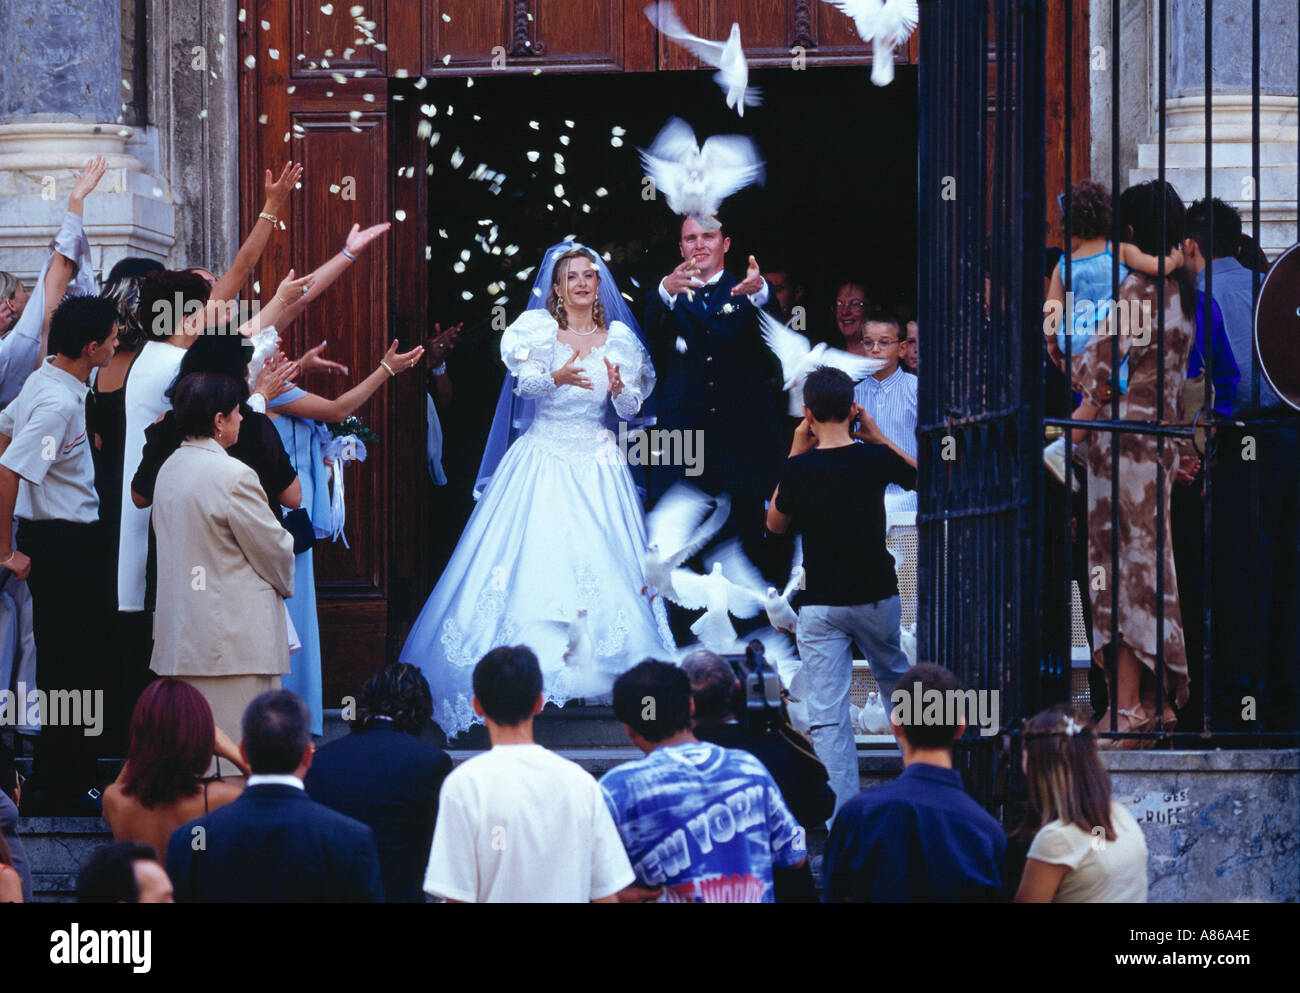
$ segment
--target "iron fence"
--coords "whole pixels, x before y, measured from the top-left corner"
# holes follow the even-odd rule
[[[1119,570],[1135,566],[1132,549],[1121,544],[1122,474],[1120,438],[1136,439],[1155,459],[1155,728],[1113,735],[1187,746],[1258,746],[1295,741],[1295,677],[1300,657],[1276,658],[1295,645],[1297,551],[1295,489],[1298,418],[1290,405],[1261,403],[1261,365],[1251,350],[1249,401],[1224,415],[1207,387],[1199,409],[1175,418],[1133,418],[1119,385],[1092,421],[1074,421],[1073,335],[1063,334],[1064,372],[1057,396],[1045,387],[1044,269],[1047,205],[1060,193],[1064,227],[1060,274],[1067,293],[1074,287],[1071,231],[1074,143],[1090,137],[1073,121],[1074,88],[1089,78],[1088,66],[1067,65],[1064,73],[1063,148],[1047,147],[1044,59],[1076,59],[1075,32],[1085,29],[1088,0],[933,0],[921,6],[918,318],[929,339],[919,383],[918,645],[921,656],[948,664],[969,687],[1000,691],[1004,726],[1078,694],[1068,615],[1073,597],[1109,607],[1109,629],[1092,634],[1086,655],[1125,643]],[[1122,0],[1112,0],[1109,11],[1111,303],[1121,300],[1121,151],[1124,68],[1147,53],[1124,48]],[[1193,445],[1204,466],[1178,504],[1199,514],[1199,578],[1190,567],[1180,583],[1164,566],[1171,510],[1165,458]],[[1189,661],[1192,695],[1178,731],[1166,725],[1166,590],[1184,594],[1197,658]],[[1204,17],[1204,190],[1178,190],[1184,201],[1216,197],[1213,136],[1215,3],[1203,0],[1199,14],[1181,3],[1179,15]],[[971,790],[992,804],[1014,751],[1006,738],[967,738],[960,758]],[[1155,23],[1153,63],[1159,182],[1166,182],[1170,0],[1147,0]],[[1261,0],[1251,0],[1251,231],[1261,234]],[[1078,536],[1090,494],[1095,505],[1109,497],[1109,574],[1098,575]],[[1183,384],[1165,382],[1167,263],[1161,258],[1155,278],[1156,412]],[[1071,496],[1076,428],[1088,439],[1109,438],[1109,480],[1101,460],[1078,478],[1082,493]],[[1214,263],[1204,268],[1204,383],[1214,382]],[[1066,486],[1057,486],[1043,470],[1043,441],[1055,433],[1064,436]],[[1097,693],[1100,670],[1087,658],[1098,709],[1109,713],[1108,732],[1118,731],[1119,679]],[[1064,50],[1045,51],[1047,20],[1064,6]],[[1046,156],[1064,155],[1064,190],[1045,189]],[[1272,708],[1237,720],[1229,713],[1254,693]],[[1164,204],[1159,209],[1160,245],[1178,234]],[[1253,462],[1235,457],[1245,438],[1267,446]],[[1121,368],[1121,337],[1110,333],[1111,369]],[[1258,299],[1263,274],[1252,266],[1252,302]]]

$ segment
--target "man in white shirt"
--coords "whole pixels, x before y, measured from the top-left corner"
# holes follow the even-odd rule
[[[70,703],[92,701],[109,618],[108,574],[85,417],[86,381],[94,368],[105,366],[113,355],[119,330],[116,304],[98,297],[79,296],[63,301],[50,322],[49,345],[54,354],[27,378],[17,397],[0,415],[0,555],[12,548],[0,565],[29,584],[33,602],[33,626],[38,656],[38,682],[48,701],[68,701],[59,715],[44,714],[30,793],[43,815],[88,814],[86,792],[95,788],[94,715]],[[12,543],[14,516],[19,520],[16,548]]]
[[[900,363],[904,335],[897,318],[886,315],[876,315],[866,321],[863,332],[863,344],[869,357],[884,360],[885,366],[856,385],[854,399],[890,440],[908,456],[917,457],[918,378],[904,371]],[[885,490],[885,505],[887,514],[917,510],[916,493],[892,484]]]
[[[525,646],[493,648],[476,666],[473,676],[473,710],[485,720],[493,748],[459,765],[444,782],[424,886],[426,893],[453,902],[617,902],[618,892],[635,881],[633,871],[598,783],[582,768],[533,742],[533,717],[543,708],[542,676],[535,654]]]

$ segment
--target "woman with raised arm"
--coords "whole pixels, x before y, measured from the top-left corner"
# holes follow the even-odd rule
[[[543,668],[546,699],[561,706],[570,699],[606,697],[616,676],[642,660],[676,650],[661,597],[651,604],[639,594],[644,585],[645,526],[639,495],[610,425],[636,417],[656,378],[636,324],[607,268],[592,250],[568,241],[547,250],[526,310],[504,333],[500,350],[508,372],[480,473],[481,497],[444,572],[407,638],[399,660],[418,666],[428,677],[435,701],[435,718],[449,736],[457,735],[478,720],[471,707],[473,666],[493,646],[524,643],[534,650]]]
[[[51,316],[67,292],[88,296],[95,293],[95,281],[83,221],[85,199],[96,187],[107,169],[106,158],[95,155],[75,180],[61,226],[52,244],[52,253],[30,294],[13,276],[3,281],[10,287],[0,302],[0,327],[13,326],[0,342],[0,406],[7,404],[17,396],[27,378],[44,360]]]

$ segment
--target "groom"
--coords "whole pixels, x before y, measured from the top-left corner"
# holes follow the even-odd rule
[[[644,328],[658,376],[657,429],[695,433],[703,441],[702,474],[686,480],[711,493],[727,492],[732,498],[731,515],[719,539],[739,535],[751,559],[763,569],[764,504],[780,475],[782,428],[783,395],[780,364],[762,340],[757,308],[779,313],[753,256],[742,280],[722,268],[731,243],[720,225],[707,226],[688,216],[682,223],[679,248],[683,262],[664,278],[649,297]],[[684,467],[665,465],[650,469],[649,498],[656,501],[674,481],[685,476]]]

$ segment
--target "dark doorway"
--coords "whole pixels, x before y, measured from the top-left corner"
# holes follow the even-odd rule
[[[804,287],[809,331],[816,338],[833,331],[831,302],[838,284],[846,280],[865,281],[873,302],[914,312],[916,285],[917,71],[903,66],[887,89],[871,85],[866,67],[755,71],[751,82],[762,88],[765,102],[740,118],[724,105],[722,94],[705,72],[441,79],[397,91],[405,101],[424,108],[428,134],[429,313],[431,322],[465,323],[464,337],[448,364],[456,396],[444,417],[447,487],[436,489],[429,577],[437,578],[472,508],[472,485],[504,371],[498,352],[500,330],[492,327],[492,305],[504,299],[507,321],[522,310],[544,248],[571,235],[604,254],[638,316],[647,294],[678,261],[678,219],[661,199],[643,200],[643,172],[638,155],[673,114],[690,122],[700,140],[714,134],[750,134],[767,162],[766,185],[743,190],[725,203],[722,216],[732,241],[728,267],[741,272],[750,253],[766,269],[787,268]]]

